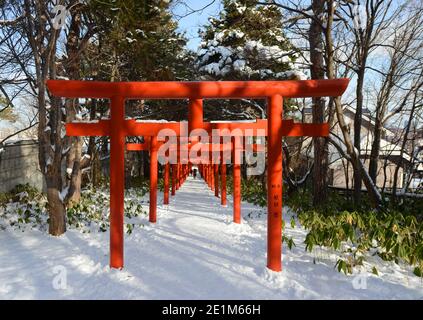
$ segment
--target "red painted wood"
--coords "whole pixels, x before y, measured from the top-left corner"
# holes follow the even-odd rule
[[[268,99],[268,124],[269,128],[268,145],[268,199],[268,223],[267,254],[267,264],[268,268],[274,271],[281,271],[281,256],[282,234],[282,133],[281,129],[282,125],[283,107],[283,101],[281,96],[277,95]]]
[[[149,216],[149,221],[154,224],[157,220],[157,191],[158,169],[158,150],[157,137],[151,137],[150,160],[150,193]]]
[[[218,164],[214,164],[214,184],[215,196],[218,197],[219,197],[219,166]]]
[[[222,164],[221,165],[221,205],[226,206],[227,202],[227,198],[226,181],[226,164],[224,163]]]
[[[175,196],[176,192],[176,173],[177,169],[176,168],[176,164],[172,164],[172,180],[171,195],[174,196]]]
[[[124,215],[124,170],[125,162],[124,157],[125,141],[125,137],[120,128],[124,120],[124,101],[123,97],[114,97],[111,102],[111,116],[114,120],[112,123],[110,133],[110,220],[110,266],[113,268],[123,268],[124,264],[124,241],[123,237]]]
[[[210,98],[266,98],[271,96],[278,95],[285,97],[303,97],[340,96],[346,89],[350,79],[329,79],[331,80],[275,81],[214,81],[192,82],[109,82],[89,81],[67,80],[48,80],[47,85],[51,93],[55,96],[74,98],[110,98],[114,96],[121,96],[132,99],[180,99],[189,98],[193,99]]]
[[[170,164],[168,163],[166,163],[164,167],[164,196],[163,203],[166,205],[170,204],[169,203],[169,180]]]

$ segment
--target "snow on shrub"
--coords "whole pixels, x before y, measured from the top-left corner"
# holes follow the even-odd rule
[[[19,186],[15,191],[0,196],[0,229],[12,228],[12,229],[25,231],[31,229],[39,230],[47,233],[48,227],[47,198],[43,194],[28,186]],[[80,202],[67,209],[67,227],[77,229],[84,233],[97,232],[106,232],[109,228],[109,207],[110,201],[108,189],[95,189],[90,187],[82,191]],[[146,188],[143,186],[139,188],[126,190],[125,195],[124,209],[125,215],[125,232],[130,233],[136,227],[143,226],[142,219],[145,218],[146,212],[144,208],[145,201],[143,199],[146,193]]]

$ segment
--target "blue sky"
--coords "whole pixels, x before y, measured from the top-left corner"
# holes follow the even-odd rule
[[[185,15],[193,10],[197,10],[203,8],[204,10],[189,15],[179,20],[179,31],[185,33],[189,41],[187,45],[190,50],[197,51],[200,41],[198,34],[198,29],[207,23],[210,16],[214,16],[218,15],[222,7],[221,0],[187,0],[183,2],[185,2],[188,7],[181,5],[176,6],[172,11],[177,16],[181,16]]]

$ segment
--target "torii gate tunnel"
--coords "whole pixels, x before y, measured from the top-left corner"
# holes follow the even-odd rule
[[[221,202],[222,206],[226,206],[226,166],[231,158],[236,158],[235,153],[241,151],[248,151],[258,153],[266,152],[263,144],[250,144],[248,149],[242,147],[234,140],[228,143],[205,143],[198,142],[185,144],[187,149],[194,148],[206,149],[207,158],[212,160],[218,158],[216,162],[220,162],[221,178]],[[144,137],[144,143],[126,143],[126,151],[149,151],[150,155],[150,189],[149,222],[156,222],[157,200],[157,183],[158,171],[157,162],[158,144],[157,137]],[[178,154],[176,163],[172,165],[172,196],[174,196],[184,181],[190,170],[192,163],[188,165],[182,166],[177,142],[176,144],[170,145],[167,151]],[[234,223],[241,223],[241,182],[240,165],[234,161],[233,166],[233,209]],[[210,188],[215,192],[215,196],[219,198],[219,164],[199,164],[199,172],[202,176]],[[165,159],[164,170],[164,180],[163,205],[169,205],[170,170],[169,159]],[[267,121],[261,121],[258,123],[251,123],[252,126],[267,126]],[[212,156],[217,153],[219,156]]]
[[[283,98],[327,97],[336,97],[342,95],[349,83],[349,78],[328,80],[280,81],[233,81],[211,82],[109,82],[58,80],[50,80],[46,82],[52,96],[68,98],[94,98],[111,100],[111,115],[109,120],[100,120],[96,122],[66,124],[66,131],[68,136],[110,136],[110,268],[123,268],[124,264],[123,228],[124,224],[124,168],[125,140],[126,136],[142,136],[157,137],[162,129],[170,129],[181,135],[179,123],[139,122],[133,119],[125,119],[125,99],[189,99],[188,137],[194,129],[204,129],[210,133],[216,128],[239,129],[244,136],[251,133],[251,128],[261,128],[265,125],[267,140],[267,187],[268,191],[267,260],[267,267],[274,271],[281,271],[282,239],[282,136],[328,136],[329,132],[328,124],[294,124],[293,121],[283,120]],[[203,121],[203,99],[246,99],[267,99],[267,121],[259,120],[255,123],[207,123]]]

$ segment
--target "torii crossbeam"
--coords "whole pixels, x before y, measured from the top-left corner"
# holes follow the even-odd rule
[[[179,135],[179,123],[141,123],[131,119],[125,119],[125,99],[190,99],[189,123],[189,132],[198,128],[210,130],[214,125],[203,123],[202,116],[195,116],[202,111],[202,99],[266,99],[268,108],[267,132],[268,168],[268,226],[267,249],[267,267],[274,271],[281,271],[282,223],[282,140],[285,130],[297,132],[299,136],[303,132],[309,130],[310,136],[327,135],[329,130],[327,124],[315,124],[307,126],[283,121],[283,98],[326,97],[334,97],[342,95],[349,83],[349,79],[282,81],[233,81],[211,82],[106,82],[63,80],[48,80],[47,85],[52,96],[71,98],[99,98],[111,100],[111,120],[101,120],[96,123],[74,123],[66,126],[68,136],[110,136],[110,266],[115,269],[124,267],[123,241],[124,165],[125,136],[157,136],[162,129],[172,129]],[[225,123],[214,127],[225,127]]]

